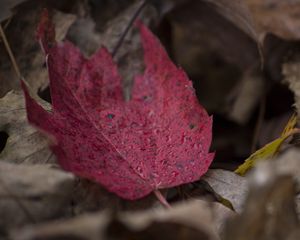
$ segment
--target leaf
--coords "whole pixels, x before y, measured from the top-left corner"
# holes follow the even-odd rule
[[[243,208],[244,201],[247,194],[248,188],[246,179],[230,171],[219,169],[211,169],[203,176],[203,180],[204,180],[212,187],[214,191],[222,197],[226,199],[231,203],[233,207],[236,212],[241,213]]]
[[[247,1],[233,0],[229,1],[225,0],[205,0],[203,1],[212,4],[218,12],[219,14],[223,16],[234,24],[255,40],[258,41],[258,35],[255,28],[251,14],[247,5]]]
[[[29,165],[20,165],[4,162],[0,162],[0,210],[1,214],[0,225],[0,239],[2,233],[18,227],[36,222],[40,222],[60,216],[69,216],[69,207],[76,181],[74,175],[52,168],[48,165],[43,164]]]
[[[270,33],[276,35],[281,38],[289,40],[298,40],[300,36],[299,27],[300,22],[297,13],[299,12],[300,6],[299,2],[291,0],[281,1],[271,1],[267,2],[258,0],[248,0],[244,1],[238,0],[203,0],[213,5],[218,12],[255,40],[260,43],[263,43],[264,37]]]
[[[33,40],[36,27],[36,19],[38,19],[40,15],[39,9],[43,6],[43,1],[33,2],[25,1],[16,13],[13,19],[4,30],[6,36],[22,76],[24,76],[34,92],[43,91],[48,85],[48,80],[47,71],[44,65],[45,61],[43,54],[39,49],[38,44]],[[1,64],[0,73],[0,97],[2,97],[8,92],[12,90],[20,90],[20,80],[12,67],[11,61],[5,48],[4,44],[0,44],[0,60]],[[70,26],[75,20],[76,16],[72,14],[68,14],[53,10],[52,12],[53,20],[56,25],[56,39],[59,41],[64,39]],[[21,31],[22,36],[19,35]]]
[[[245,162],[236,169],[235,172],[236,173],[243,176],[249,170],[259,161],[263,159],[268,159],[274,157],[274,156],[278,151],[285,140],[294,133],[293,130],[295,128],[297,121],[297,115],[293,114],[291,118],[290,118],[281,135],[281,136],[270,143],[265,145],[265,146],[253,153],[250,157],[245,160]]]
[[[12,239],[19,240],[48,239],[58,240],[63,239],[82,239],[89,240],[102,239],[106,240],[113,239],[192,239],[215,240],[220,239],[217,230],[222,230],[222,224],[230,217],[234,216],[233,212],[218,203],[210,203],[200,200],[193,200],[174,205],[171,209],[160,209],[135,212],[122,212],[112,216],[109,211],[105,211],[82,215],[74,218],[57,221],[53,221],[42,225],[40,224],[25,227],[21,229],[16,229],[12,234]]]
[[[1,0],[0,18],[0,22],[1,22],[10,17],[11,17],[12,13],[11,10],[17,6],[19,4],[25,1],[26,0]]]
[[[299,40],[300,35],[299,26],[300,22],[298,13],[300,9],[299,1],[288,0],[284,1],[274,1],[266,2],[258,0],[247,0],[246,3],[250,11],[257,33],[261,38],[265,36],[269,33],[276,35],[282,39],[291,40]]]
[[[6,144],[3,150],[0,154],[0,161],[4,161],[12,163],[24,163],[28,164],[45,163],[51,163],[55,162],[55,157],[48,147],[48,142],[47,138],[34,128],[27,122],[26,115],[25,102],[22,92],[12,91],[0,99],[0,131],[7,133],[8,137]],[[44,108],[49,108],[49,106],[43,103]]]
[[[295,200],[296,193],[299,191],[294,177],[299,177],[299,150],[291,149],[272,161],[266,161],[256,167],[249,177],[249,190],[247,198],[245,202],[243,212],[227,222],[224,239],[227,240],[236,240],[241,239],[245,240],[286,239],[300,239],[299,222],[296,211]],[[294,171],[296,165],[297,171]]]
[[[197,180],[206,172],[214,156],[209,150],[211,138],[212,119],[198,102],[192,85],[183,70],[179,69],[171,62],[161,44],[143,24],[137,24],[140,30],[144,51],[145,71],[143,75],[136,77],[131,100],[125,103],[121,91],[121,80],[111,56],[105,48],[101,48],[98,52],[89,59],[85,59],[77,48],[69,42],[54,44],[48,44],[47,39],[53,39],[49,33],[54,32],[44,12],[44,20],[40,28],[47,31],[39,31],[39,37],[47,56],[52,102],[52,112],[47,112],[31,98],[24,83],[22,83],[25,95],[29,122],[55,138],[51,147],[62,167],[66,170],[99,183],[106,187],[110,191],[126,199],[136,199],[141,198],[158,189],[168,188]]]

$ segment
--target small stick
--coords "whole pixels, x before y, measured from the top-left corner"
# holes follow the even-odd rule
[[[15,59],[14,54],[13,54],[8,41],[4,32],[1,23],[0,26],[0,36],[2,37],[3,41],[4,44],[11,61],[15,72],[18,78],[22,78],[21,77],[20,71]]]
[[[171,209],[171,206],[167,201],[160,191],[156,189],[155,191],[154,189],[154,193],[157,198],[163,206],[169,209],[170,207]]]
[[[128,32],[132,25],[143,9],[146,5],[147,4],[147,0],[142,0],[140,5],[137,9],[135,13],[130,20],[121,36],[114,49],[113,50],[112,55],[114,58],[116,54],[123,42]]]

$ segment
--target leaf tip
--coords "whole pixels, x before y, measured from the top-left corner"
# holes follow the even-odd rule
[[[49,49],[55,42],[55,29],[53,24],[50,19],[48,10],[45,7],[42,11],[40,19],[36,32],[36,38],[37,40],[40,44],[45,53],[47,53]]]

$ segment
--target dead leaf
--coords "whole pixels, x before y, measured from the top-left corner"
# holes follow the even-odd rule
[[[105,212],[82,216],[69,220],[30,227],[20,230],[14,232],[12,239],[17,240],[49,239],[54,240],[67,239],[65,238],[90,240],[107,239],[188,239],[196,239],[215,240],[219,239],[213,220],[213,209],[210,203],[198,200],[195,200],[176,205],[170,209],[166,210],[161,208],[140,212],[133,213],[129,212],[121,213],[114,218],[106,210]]]
[[[122,210],[131,211],[135,211],[149,209],[156,206],[156,205],[160,205],[158,201],[154,195],[150,195],[145,198],[139,200],[133,201],[129,201],[122,199],[118,197],[114,194],[109,192],[99,185],[95,183],[91,182],[87,180],[81,179],[76,186],[72,198],[73,205],[72,210],[75,216],[83,213],[99,211],[105,209],[109,209],[113,211],[118,211]]]
[[[291,173],[289,175],[280,165],[288,166],[289,163],[284,160],[287,160],[284,156],[275,161],[269,161],[261,162],[252,174],[250,180],[250,187],[247,199],[244,205],[244,209],[240,216],[236,216],[233,220],[229,221],[225,235],[225,240],[236,240],[240,239],[249,240],[258,240],[289,239],[294,240],[299,239],[300,235],[298,218],[296,212],[295,204],[296,186]],[[289,158],[297,163],[299,170],[299,152],[297,152],[297,158]]]
[[[300,32],[299,28],[300,24],[300,18],[298,14],[300,8],[300,4],[298,1],[290,0],[283,1],[273,0],[266,1],[256,0],[245,0],[247,1],[235,0],[231,1],[225,0],[204,0],[215,6],[219,13],[236,25],[251,37],[259,43],[263,42],[265,36],[269,33],[271,33],[287,40],[298,40],[300,36]]]
[[[48,85],[48,74],[45,65],[45,58],[36,41],[34,36],[39,17],[44,3],[41,0],[39,3],[31,1],[25,4],[18,11],[5,30],[5,33],[21,73],[36,94],[40,90],[44,90]],[[0,97],[4,96],[10,90],[20,90],[20,80],[13,69],[5,47],[1,41],[0,43],[0,60],[1,64],[0,73]],[[53,21],[56,23],[57,39],[61,40],[65,37],[70,25],[74,22],[76,17],[72,14],[68,14],[53,10]]]
[[[4,97],[0,99],[0,131],[6,132],[9,136],[6,143],[5,147],[0,154],[0,161],[3,161],[13,163],[51,163],[55,162],[55,157],[48,147],[48,142],[47,138],[30,125],[27,121],[24,97],[21,92],[14,92],[12,91],[8,93]],[[43,106],[47,109],[50,109],[49,105],[43,102]]]
[[[12,13],[12,9],[18,5],[19,4],[26,1],[27,0],[1,0],[0,17],[0,23],[10,17],[11,17]]]
[[[300,8],[300,2],[296,0],[287,0],[283,1],[277,0],[270,0],[266,1],[256,0],[245,0],[246,3],[251,13],[252,18],[258,35],[260,39],[264,38],[266,34],[271,33],[281,38],[288,40],[299,40],[300,36],[300,18],[299,14]]]
[[[258,37],[252,17],[251,13],[249,10],[246,2],[242,0],[229,0],[231,1],[225,0],[203,0],[213,5],[215,7],[219,14],[223,16],[237,26],[251,37],[258,42]]]
[[[0,232],[6,232],[10,229],[23,225],[35,223],[56,217],[61,217],[68,214],[70,210],[69,205],[75,181],[73,174],[63,172],[59,170],[51,168],[49,165],[18,165],[2,162],[0,162],[0,210],[1,214],[0,223]]]
[[[285,63],[282,67],[282,73],[284,76],[284,81],[288,83],[290,90],[294,93],[295,105],[296,108],[298,113],[300,113],[300,80],[299,82],[300,76],[300,62],[296,60],[294,61]]]
[[[219,169],[211,169],[201,178],[204,180],[212,187],[214,191],[222,197],[230,201],[234,208],[238,213],[242,212],[244,201],[247,194],[248,188],[246,179],[230,171]]]

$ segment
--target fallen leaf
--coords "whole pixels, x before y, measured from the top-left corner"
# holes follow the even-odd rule
[[[299,65],[299,60],[295,60],[295,61],[288,62],[282,65],[282,73],[284,77],[284,81],[287,82],[290,89],[293,92],[295,101],[295,106],[297,110],[298,114],[300,111],[300,84],[299,80],[300,74],[299,68],[300,64]],[[299,53],[294,54],[297,56],[298,54]]]
[[[203,180],[204,180],[212,187],[214,191],[222,197],[230,201],[235,211],[241,214],[243,207],[244,201],[247,194],[248,188],[246,179],[230,171],[219,169],[211,169],[203,176]]]
[[[283,156],[273,161],[265,161],[260,163],[250,176],[249,181],[249,192],[245,202],[243,212],[228,222],[225,232],[224,240],[236,240],[240,239],[249,240],[260,240],[287,239],[296,240],[300,238],[299,223],[296,212],[295,199],[297,189],[291,170],[292,166],[298,165],[298,170],[299,168],[299,150],[293,154],[289,156],[289,161],[283,154]],[[289,165],[292,161],[295,164]],[[290,169],[288,173],[287,168],[291,168]],[[297,174],[299,177],[299,172]]]
[[[251,13],[247,5],[247,1],[235,0],[227,1],[229,0],[203,0],[213,5],[215,7],[219,14],[223,16],[234,24],[246,33],[251,37],[258,42],[258,36],[252,17]]]
[[[300,9],[300,5],[299,1],[289,0],[282,1],[274,0],[263,1],[257,0],[245,0],[250,12],[258,36],[261,39],[269,33],[276,35],[281,38],[288,40],[299,40],[300,36],[299,25],[300,27],[300,19],[298,14]]]
[[[0,100],[0,131],[7,133],[8,137],[6,144],[3,150],[0,154],[0,161],[3,161],[13,163],[24,163],[28,164],[43,163],[51,163],[55,162],[55,157],[48,147],[48,139],[28,123],[26,116],[26,111],[24,98],[22,92],[11,91],[2,98]],[[45,109],[50,109],[49,105],[44,102],[42,103]]]
[[[175,66],[170,60],[159,42],[143,24],[139,24],[144,51],[144,58],[146,67],[144,75],[136,77],[131,101],[125,102],[121,92],[121,81],[111,57],[104,47],[89,59],[85,59],[78,50],[69,42],[56,44],[47,40],[55,39],[51,35],[54,27],[46,19],[48,14],[44,14],[38,31],[43,48],[47,55],[52,101],[52,113],[47,112],[31,98],[23,81],[26,104],[29,122],[50,135],[57,141],[50,147],[58,158],[59,162],[64,169],[102,184],[109,190],[126,199],[136,199],[144,197],[151,192],[198,180],[207,170],[215,154],[209,152],[211,140],[212,119],[198,102],[191,82],[183,71]]]
[[[99,211],[105,209],[109,209],[113,211],[130,211],[135,211],[153,208],[157,205],[161,206],[157,199],[154,195],[149,195],[146,197],[135,201],[131,201],[119,198],[118,196],[112,193],[107,191],[104,187],[94,182],[88,180],[80,179],[74,190],[72,198],[72,211],[76,216],[83,213]]]
[[[218,12],[233,23],[255,40],[258,42],[263,43],[264,38],[267,34],[271,33],[287,40],[298,40],[300,36],[299,26],[300,24],[300,19],[298,15],[300,5],[298,1],[290,0],[283,1],[273,0],[266,1],[256,0],[248,0],[244,1],[238,0],[234,0],[230,1],[226,0],[204,0],[210,3],[218,10]]]
[[[235,172],[236,173],[240,175],[245,175],[247,171],[257,164],[257,162],[265,159],[269,159],[275,156],[275,155],[279,150],[284,141],[293,134],[296,133],[293,131],[297,122],[297,115],[293,114],[291,118],[290,118],[281,135],[281,136],[270,143],[266,144],[265,146],[253,153],[250,157],[245,160],[245,162],[236,169]]]
[[[1,0],[1,4],[0,17],[0,22],[1,22],[10,17],[11,17],[12,13],[12,11],[11,10],[19,4],[25,1],[26,0]]]
[[[49,239],[53,240],[68,239],[83,239],[87,240],[108,239],[194,239],[215,240],[219,239],[217,232],[215,223],[213,218],[216,210],[219,210],[220,204],[212,204],[199,200],[194,200],[181,204],[177,204],[170,209],[162,209],[160,208],[137,212],[129,212],[119,213],[114,217],[107,211],[81,216],[68,220],[54,222],[26,227],[23,229],[17,229],[12,235],[12,239],[17,240]]]
[[[1,214],[0,223],[0,235],[4,232],[6,232],[13,228],[47,220],[68,215],[70,214],[69,204],[71,199],[73,189],[75,182],[75,178],[72,174],[64,172],[60,170],[51,168],[49,165],[20,165],[3,162],[0,162],[0,210]]]
[[[37,19],[39,19],[40,10],[45,3],[41,1],[36,2],[32,1],[28,1],[23,4],[22,8],[17,9],[15,16],[4,30],[5,34],[22,76],[24,76],[34,92],[36,93],[45,89],[48,85],[48,79],[47,70],[45,67],[45,61],[43,53],[39,49],[38,44],[33,40],[35,31],[37,24]],[[0,60],[1,64],[0,71],[0,97],[4,96],[8,91],[15,90],[20,90],[20,80],[12,67],[11,62],[4,44],[0,41]],[[52,13],[53,21],[56,25],[56,37],[57,41],[63,40],[70,26],[75,20],[76,16],[72,14],[68,14],[53,10]]]

